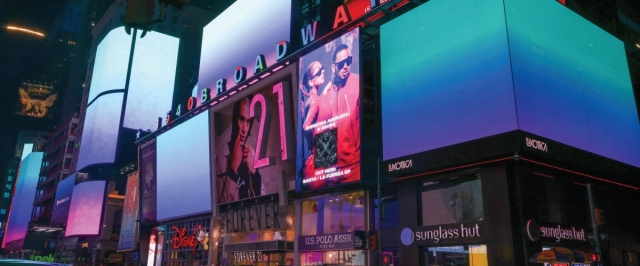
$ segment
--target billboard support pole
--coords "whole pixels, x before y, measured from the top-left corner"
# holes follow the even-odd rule
[[[382,210],[383,212],[382,205],[381,188],[380,165],[380,158],[378,158],[377,163],[377,193],[378,211],[377,224],[378,228],[377,241],[377,246],[378,250],[375,252],[379,254],[378,258],[378,262],[380,266],[384,265],[383,262],[383,255],[382,248],[381,244],[382,244],[381,238],[382,234],[381,229],[382,229],[381,224]]]
[[[596,223],[595,217],[595,213],[594,202],[592,190],[592,184],[588,182],[587,187],[590,211],[591,223],[593,231],[596,252],[599,254],[601,253],[601,249],[599,236],[598,227]]]

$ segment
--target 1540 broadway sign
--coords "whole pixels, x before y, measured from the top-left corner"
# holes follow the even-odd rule
[[[311,251],[334,250],[341,250],[364,249],[364,231],[355,231],[353,232],[320,235],[304,236],[298,237],[298,251]]]

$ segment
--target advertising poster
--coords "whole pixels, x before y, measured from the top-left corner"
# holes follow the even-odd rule
[[[19,91],[19,99],[15,113],[18,115],[42,118],[52,118],[54,113],[50,111],[55,104],[58,97],[58,93],[53,86],[44,84],[39,84],[26,82],[22,82]]]
[[[126,251],[134,249],[136,241],[136,233],[137,229],[136,220],[138,212],[139,201],[138,192],[139,181],[138,172],[135,172],[128,175],[124,207],[118,248],[118,251]]]
[[[359,29],[356,28],[310,53],[300,59],[299,84],[299,96],[297,101],[300,105],[297,115],[297,128],[296,133],[297,147],[296,164],[297,178],[296,185],[297,191],[303,191],[322,188],[360,181],[360,102]]]
[[[105,194],[106,181],[87,181],[74,186],[73,193],[65,235],[66,236],[89,235],[98,235],[101,227],[101,219],[104,202]]]
[[[155,258],[157,251],[157,247],[158,241],[157,236],[158,238],[158,232],[157,228],[153,228],[151,231],[149,243],[149,249],[147,259],[147,265],[155,265]]]
[[[286,155],[287,145],[294,145],[285,142],[286,136],[291,127],[287,127],[291,118],[286,110],[291,108],[290,98],[283,95],[289,88],[282,81],[273,85],[268,86],[238,101],[215,114],[215,157],[215,175],[217,204],[222,204],[276,193],[283,189],[284,178],[293,176],[293,160]]]
[[[141,150],[140,168],[139,173],[142,180],[142,200],[141,221],[155,221],[157,217],[156,214],[156,192],[157,188],[156,175],[156,144],[155,142]]]
[[[54,204],[52,212],[51,221],[51,225],[58,225],[63,224],[67,222],[73,189],[76,181],[76,174],[74,173],[58,183],[56,191]]]

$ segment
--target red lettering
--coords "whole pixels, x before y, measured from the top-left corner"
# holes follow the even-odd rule
[[[333,26],[333,29],[336,29],[341,24],[343,25],[351,20],[348,13],[345,7],[345,5],[342,5],[337,8]]]
[[[178,249],[180,248],[187,247],[192,249],[192,253],[195,253],[195,251],[199,243],[196,238],[196,229],[194,229],[194,234],[189,236],[188,237],[186,228],[181,229],[176,226],[172,226],[172,230],[176,232],[172,240],[172,245],[174,249]],[[201,228],[201,225],[198,225],[198,228]]]

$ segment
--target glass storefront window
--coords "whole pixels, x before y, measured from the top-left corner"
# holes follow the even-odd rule
[[[421,247],[421,261],[420,265],[427,266],[449,265],[454,266],[487,266],[488,262],[487,258],[486,245],[463,245],[459,246],[426,247]]]
[[[420,194],[421,216],[421,225],[426,226],[456,223],[474,222],[483,220],[483,208],[481,183],[479,175],[475,174],[466,176],[423,183]]]
[[[365,255],[364,251],[360,250],[346,250],[344,251],[337,251],[315,252],[311,252],[301,253],[300,258],[300,266],[311,266],[315,265],[330,266],[365,266]]]
[[[351,232],[355,230],[364,230],[365,213],[364,202],[364,191],[355,192],[322,198],[316,200],[302,201],[302,230],[301,235],[318,235],[347,232]]]

